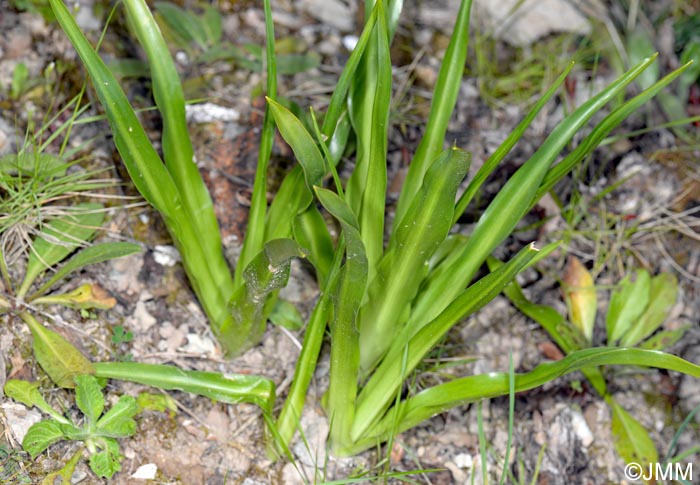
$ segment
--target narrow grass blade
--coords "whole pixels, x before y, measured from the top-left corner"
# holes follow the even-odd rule
[[[409,329],[405,327],[400,334],[393,339],[391,348],[365,386],[359,396],[352,435],[353,442],[360,439],[371,425],[380,418],[406,377],[451,328],[461,320],[481,308],[493,299],[525,266],[538,252],[531,244],[522,250],[510,261],[461,292],[446,309],[414,335],[409,334]],[[407,356],[407,362],[403,365],[404,351]]]
[[[386,13],[383,0],[377,0],[377,24],[371,35],[370,42],[359,65],[350,92],[350,119],[357,137],[358,147],[355,168],[348,182],[346,190],[346,200],[357,217],[368,262],[370,282],[383,250],[386,188],[387,184],[386,162],[388,118],[391,95],[391,63],[389,49]]]
[[[42,295],[52,287],[57,282],[72,273],[90,265],[133,254],[141,250],[141,246],[137,244],[126,242],[108,242],[87,247],[77,253],[56,271],[50,279],[28,298],[30,301],[35,298]]]
[[[591,367],[597,367],[605,365],[637,365],[671,370],[700,378],[700,366],[672,355],[660,352],[626,348],[596,348],[577,351],[559,361],[540,364],[531,372],[515,375],[515,392],[522,392],[541,385],[569,373]],[[459,405],[477,401],[482,399],[506,395],[510,392],[509,377],[507,372],[500,373],[492,372],[458,379],[430,388],[402,402],[400,411],[403,417],[398,432],[406,430],[435,415]],[[368,438],[357,441],[351,452],[356,453],[388,439],[388,431],[391,425],[389,417],[367,433]]]
[[[104,213],[101,205],[92,203],[84,203],[77,206],[78,210],[64,216],[55,219],[46,224],[42,229],[42,235],[34,241],[28,261],[24,279],[17,293],[18,298],[24,297],[35,279],[42,273],[64,259],[77,248],[89,241],[95,234],[104,220]]]
[[[508,181],[488,207],[480,219],[462,250],[449,256],[433,273],[427,282],[426,289],[418,298],[409,325],[417,329],[429,321],[436,315],[465,287],[488,256],[512,231],[531,206],[540,186],[552,163],[558,154],[585,123],[609,101],[613,99],[649,65],[654,59],[647,60],[624,74],[600,93],[583,104],[557,126],[538,150]]]
[[[557,182],[561,180],[564,176],[607,137],[610,132],[632,113],[655,96],[663,89],[689,68],[693,64],[689,62],[666,76],[652,86],[617,108],[603,119],[583,141],[577,146],[575,150],[565,157],[561,162],[550,168],[543,180],[530,206],[534,205],[543,195],[551,190]]]
[[[462,0],[452,35],[439,71],[425,133],[412,160],[404,182],[396,209],[395,221],[400,221],[412,203],[414,196],[420,189],[425,174],[434,158],[443,151],[447,126],[453,112],[459,92],[467,54],[469,35],[469,22],[472,0]]]
[[[363,372],[367,372],[386,351],[392,342],[392,337],[406,320],[410,304],[414,298],[428,270],[428,262],[451,229],[457,190],[469,167],[470,157],[468,153],[453,147],[445,151],[434,160],[424,178],[422,187],[414,196],[410,207],[395,227],[385,254],[379,263],[376,274],[368,289],[368,303],[362,307],[360,314],[360,342]]]
[[[174,366],[155,364],[129,363],[123,362],[103,362],[94,364],[94,376],[103,378],[116,379],[143,384],[166,390],[177,390],[197,394],[221,402],[232,404],[247,402],[255,404],[267,413],[271,413],[275,395],[275,386],[273,382],[267,379],[257,376],[195,371],[186,371]]]
[[[513,130],[504,141],[479,169],[477,173],[470,182],[466,190],[460,197],[455,209],[455,213],[453,223],[456,223],[466,209],[468,205],[479,190],[488,177],[495,169],[520,139],[541,110],[558,90],[563,83],[575,64],[572,62],[554,82],[544,94],[530,110],[526,116]]]
[[[248,218],[248,224],[240,256],[237,263],[234,278],[234,283],[237,288],[243,282],[243,271],[252,259],[262,248],[265,241],[265,224],[267,205],[267,186],[268,168],[275,132],[274,120],[270,113],[270,105],[266,105],[260,144],[258,151],[258,158],[251,202]],[[266,33],[267,92],[267,96],[271,99],[276,99],[277,93],[277,67],[275,49],[274,27],[272,19],[270,0],[264,0],[264,6]]]
[[[355,401],[357,394],[357,379],[360,358],[359,335],[356,323],[357,315],[365,293],[368,269],[368,264],[357,221],[348,205],[333,192],[320,188],[316,188],[316,195],[323,206],[338,220],[341,225],[346,246],[345,252],[346,258],[335,287],[330,290],[332,294],[333,314],[330,324],[331,340],[331,357],[330,378],[328,394],[328,412],[331,425],[331,445],[335,452],[341,453],[345,446],[351,444],[350,435],[354,419]]]

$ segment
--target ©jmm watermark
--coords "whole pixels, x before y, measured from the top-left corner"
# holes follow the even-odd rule
[[[625,478],[631,481],[654,481],[658,482],[683,480],[692,481],[693,477],[693,463],[685,463],[650,463],[645,467],[638,463],[633,462],[626,465],[624,471]]]

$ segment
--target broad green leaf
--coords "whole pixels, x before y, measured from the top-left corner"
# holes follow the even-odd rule
[[[597,299],[595,286],[591,275],[576,256],[570,256],[566,267],[564,271],[563,281],[564,285],[564,298],[568,307],[570,321],[582,334],[585,338],[587,343],[591,344],[597,309]]]
[[[17,295],[23,297],[27,292],[34,281],[41,273],[57,264],[82,245],[91,239],[104,220],[104,213],[101,205],[92,203],[84,203],[77,206],[81,211],[75,211],[65,216],[52,220],[43,227],[41,235],[33,243],[32,251],[29,257],[24,279]]]
[[[96,284],[92,283],[87,283],[66,294],[58,294],[37,298],[32,302],[35,304],[58,304],[77,309],[100,309],[105,310],[113,308],[116,304],[116,299],[110,296],[103,288]]]
[[[658,456],[656,448],[647,430],[613,399],[609,399],[608,402],[612,411],[612,425],[613,443],[618,454],[627,463],[636,463],[641,465],[645,470],[651,464],[659,463]]]
[[[105,436],[113,438],[121,438],[130,436],[134,434],[136,430],[136,422],[132,419],[138,412],[138,406],[136,401],[132,396],[124,395],[119,398],[118,402],[107,411],[96,423],[97,426],[96,433],[101,436]]]
[[[683,338],[685,332],[691,328],[691,325],[686,325],[674,330],[663,331],[659,332],[646,340],[637,345],[638,348],[650,350],[663,350],[672,346]]]
[[[88,426],[92,427],[101,415],[104,409],[104,399],[102,394],[102,390],[97,381],[92,375],[80,375],[75,377],[76,389],[76,403],[78,407],[86,417],[88,421]]]
[[[48,290],[57,282],[71,273],[90,265],[133,254],[141,250],[141,246],[137,244],[126,242],[109,242],[90,246],[79,251],[55,272],[52,277],[41,286],[30,298],[35,298],[42,295]]]
[[[51,445],[61,440],[64,436],[59,423],[51,420],[45,420],[32,425],[29,429],[23,440],[22,445],[23,449],[34,459]]]
[[[195,371],[186,371],[174,366],[125,362],[103,362],[94,364],[96,377],[116,379],[139,383],[165,390],[178,390],[192,393],[207,397],[214,400],[231,404],[243,402],[249,402],[257,405],[267,413],[271,413],[275,395],[274,391],[275,387],[273,381],[257,376]]]
[[[376,445],[377,442],[384,441],[393,433],[399,433],[416,425],[426,419],[456,406],[498,396],[505,396],[510,392],[508,372],[491,372],[457,379],[425,390],[402,402],[398,411],[401,421],[397,428],[393,422],[394,410],[390,409],[383,420],[362,436],[348,452],[355,453]],[[700,378],[700,366],[672,355],[661,352],[627,348],[595,348],[576,351],[559,361],[541,364],[531,371],[523,374],[515,374],[515,392],[522,392],[542,385],[568,373],[587,368],[608,365],[640,365],[671,370]]]
[[[326,189],[316,188],[316,196],[329,213],[340,222],[344,239],[346,260],[336,284],[332,289],[333,315],[330,324],[331,341],[330,376],[328,395],[328,411],[332,424],[330,435],[335,451],[342,451],[344,444],[349,438],[354,418],[355,404],[357,393],[357,378],[360,360],[359,334],[356,321],[359,309],[363,299],[367,282],[368,264],[357,220],[348,204],[336,194]]]
[[[270,321],[274,324],[292,330],[298,330],[302,328],[304,322],[296,307],[291,302],[281,299],[277,299],[274,307],[269,317]]]
[[[118,442],[114,439],[108,438],[103,438],[99,440],[100,451],[91,455],[89,459],[89,464],[92,471],[97,475],[108,479],[121,469],[121,461],[123,457],[120,453]]]
[[[443,151],[446,131],[456,103],[463,75],[467,52],[469,37],[469,22],[472,0],[462,0],[447,50],[441,64],[435,88],[425,133],[411,162],[396,209],[396,220],[400,221],[405,213],[411,205],[415,194],[419,191],[425,174],[434,158]]]
[[[678,282],[675,276],[669,273],[662,273],[651,279],[649,294],[649,302],[644,312],[636,323],[631,326],[627,333],[622,336],[620,343],[621,346],[634,346],[650,335],[660,327],[668,316],[677,299],[678,289]]]
[[[638,322],[639,318],[647,307],[649,300],[650,283],[651,279],[649,274],[644,268],[636,271],[636,278],[633,283],[629,274],[623,279],[612,293],[606,319],[606,324],[608,340],[608,345],[612,346],[634,325]]]
[[[392,337],[406,320],[401,317],[406,314],[429,268],[428,263],[434,253],[447,236],[452,226],[455,199],[459,185],[469,169],[470,155],[454,147],[440,154],[433,162],[424,178],[422,187],[415,195],[402,220],[394,226],[393,233],[384,256],[379,263],[374,279],[369,283],[367,303],[360,310],[360,343],[363,371],[368,371],[386,351],[392,342]]]
[[[61,387],[68,388],[75,388],[74,378],[82,374],[94,374],[94,369],[91,362],[86,358],[72,345],[60,335],[42,325],[32,316],[25,312],[20,315],[32,332],[34,353],[38,362],[54,383]]]
[[[314,186],[320,185],[321,181],[327,170],[321,153],[318,148],[314,139],[309,133],[298,118],[289,110],[274,100],[267,98],[272,114],[283,138],[291,147],[294,152],[296,158],[303,168],[307,190],[312,191]],[[298,209],[304,209],[303,206]]]
[[[527,264],[538,253],[533,244],[522,250],[511,260],[471,285],[460,293],[444,311],[413,335],[411,327],[404,327],[400,333],[393,337],[391,348],[370,378],[358,398],[352,437],[353,442],[365,434],[368,427],[378,419],[397,393],[404,380],[428,353],[447,333],[453,326],[467,316],[477,311],[498,295],[502,290]]]

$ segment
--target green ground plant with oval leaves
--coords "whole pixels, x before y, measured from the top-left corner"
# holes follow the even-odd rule
[[[508,372],[461,377],[415,394],[402,395],[405,381],[452,327],[487,304],[520,272],[554,250],[554,245],[537,250],[532,244],[479,280],[472,281],[492,251],[510,235],[524,215],[623,120],[681,74],[687,65],[663,78],[606,114],[570,152],[559,159],[572,140],[609,102],[623,95],[627,86],[655,61],[647,58],[565,117],[531,158],[518,169],[496,195],[468,237],[451,233],[454,225],[490,175],[518,141],[537,114],[556,93],[571,69],[570,65],[460,192],[469,167],[469,155],[455,146],[445,149],[447,125],[457,100],[467,52],[471,0],[463,0],[437,81],[424,137],[414,155],[392,221],[386,222],[387,142],[392,85],[390,47],[403,2],[367,1],[365,28],[341,75],[320,126],[311,112],[312,131],[277,100],[274,39],[270,5],[266,0],[268,100],[248,230],[242,254],[232,276],[224,260],[211,200],[192,161],[192,151],[184,120],[184,102],[175,68],[144,0],[123,1],[135,34],[149,58],[156,102],[164,122],[162,161],[158,156],[122,90],[60,0],[49,0],[57,18],[83,60],[110,123],[116,145],[137,189],[162,215],[183,257],[183,263],[194,289],[222,346],[231,354],[256,343],[280,287],[286,284],[291,258],[306,257],[314,266],[321,293],[307,324],[303,346],[289,394],[276,423],[269,422],[274,447],[285,454],[297,427],[327,328],[330,332],[330,384],[323,402],[331,425],[331,449],[337,455],[352,455],[382,443],[438,413],[466,403],[530,389],[577,370],[617,364],[654,366],[700,376],[700,367],[670,354],[634,348],[598,348],[577,350],[558,362],[544,363],[529,372],[509,376]],[[275,124],[300,163],[286,177],[269,208],[265,199],[267,167]],[[341,180],[336,168],[342,157],[351,157],[355,163],[349,180]],[[115,364],[100,364],[95,373],[107,377],[120,377]],[[341,237],[334,238],[322,210],[333,217]]]

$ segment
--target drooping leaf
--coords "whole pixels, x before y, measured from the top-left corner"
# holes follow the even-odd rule
[[[136,422],[132,419],[138,413],[138,406],[136,401],[132,396],[124,395],[97,421],[97,434],[113,438],[121,438],[130,436],[134,434],[136,430]]]
[[[359,333],[356,322],[360,306],[364,297],[368,271],[368,264],[357,220],[348,204],[336,194],[326,189],[316,188],[316,195],[321,203],[341,224],[345,245],[345,263],[334,287],[328,290],[332,292],[333,316],[330,323],[331,341],[331,351],[330,378],[328,396],[328,412],[331,417],[333,425],[330,432],[334,450],[342,453],[342,446],[349,439],[354,416],[357,391],[357,377],[360,361]]]
[[[59,423],[51,420],[45,420],[34,424],[29,429],[22,442],[22,447],[33,459],[46,449],[51,445],[63,439],[64,435]]]
[[[592,342],[593,329],[595,322],[597,310],[597,298],[594,283],[591,275],[576,256],[570,256],[563,276],[564,288],[564,296],[569,312],[569,317],[570,321],[576,328],[580,330],[589,344]]]
[[[129,362],[102,362],[94,364],[96,377],[119,379],[131,382],[135,382],[165,390],[178,390],[194,393],[217,401],[233,404],[244,402],[249,402],[257,405],[267,413],[271,413],[275,397],[275,386],[273,382],[260,376],[196,371],[187,371],[174,366],[153,364],[145,364]]]
[[[39,364],[54,382],[61,387],[68,388],[75,388],[74,378],[82,374],[94,374],[94,369],[91,362],[85,357],[72,345],[60,335],[42,325],[32,316],[25,312],[20,315],[32,332],[34,353]]]
[[[650,283],[651,279],[649,274],[645,269],[641,269],[636,272],[636,279],[632,283],[630,275],[626,276],[612,293],[606,319],[606,324],[608,339],[608,345],[613,345],[634,325],[638,322],[639,318],[647,307],[649,302]]]
[[[35,292],[30,299],[40,296],[48,290],[57,282],[70,274],[87,266],[129,255],[140,251],[141,247],[137,244],[126,242],[109,242],[90,246],[79,251],[55,272],[52,277]]]
[[[609,399],[608,401],[612,411],[612,427],[613,441],[616,451],[626,463],[636,463],[641,465],[645,469],[651,464],[658,463],[658,456],[656,448],[646,429],[613,399]]]
[[[78,407],[88,420],[88,426],[92,426],[102,414],[104,407],[104,400],[101,389],[96,379],[91,375],[80,375],[75,377],[76,389],[76,403]]]
[[[675,276],[669,273],[662,273],[651,279],[649,294],[649,302],[644,312],[636,323],[632,325],[626,334],[621,337],[620,346],[634,346],[657,330],[665,321],[676,302],[678,291],[678,282]]]

